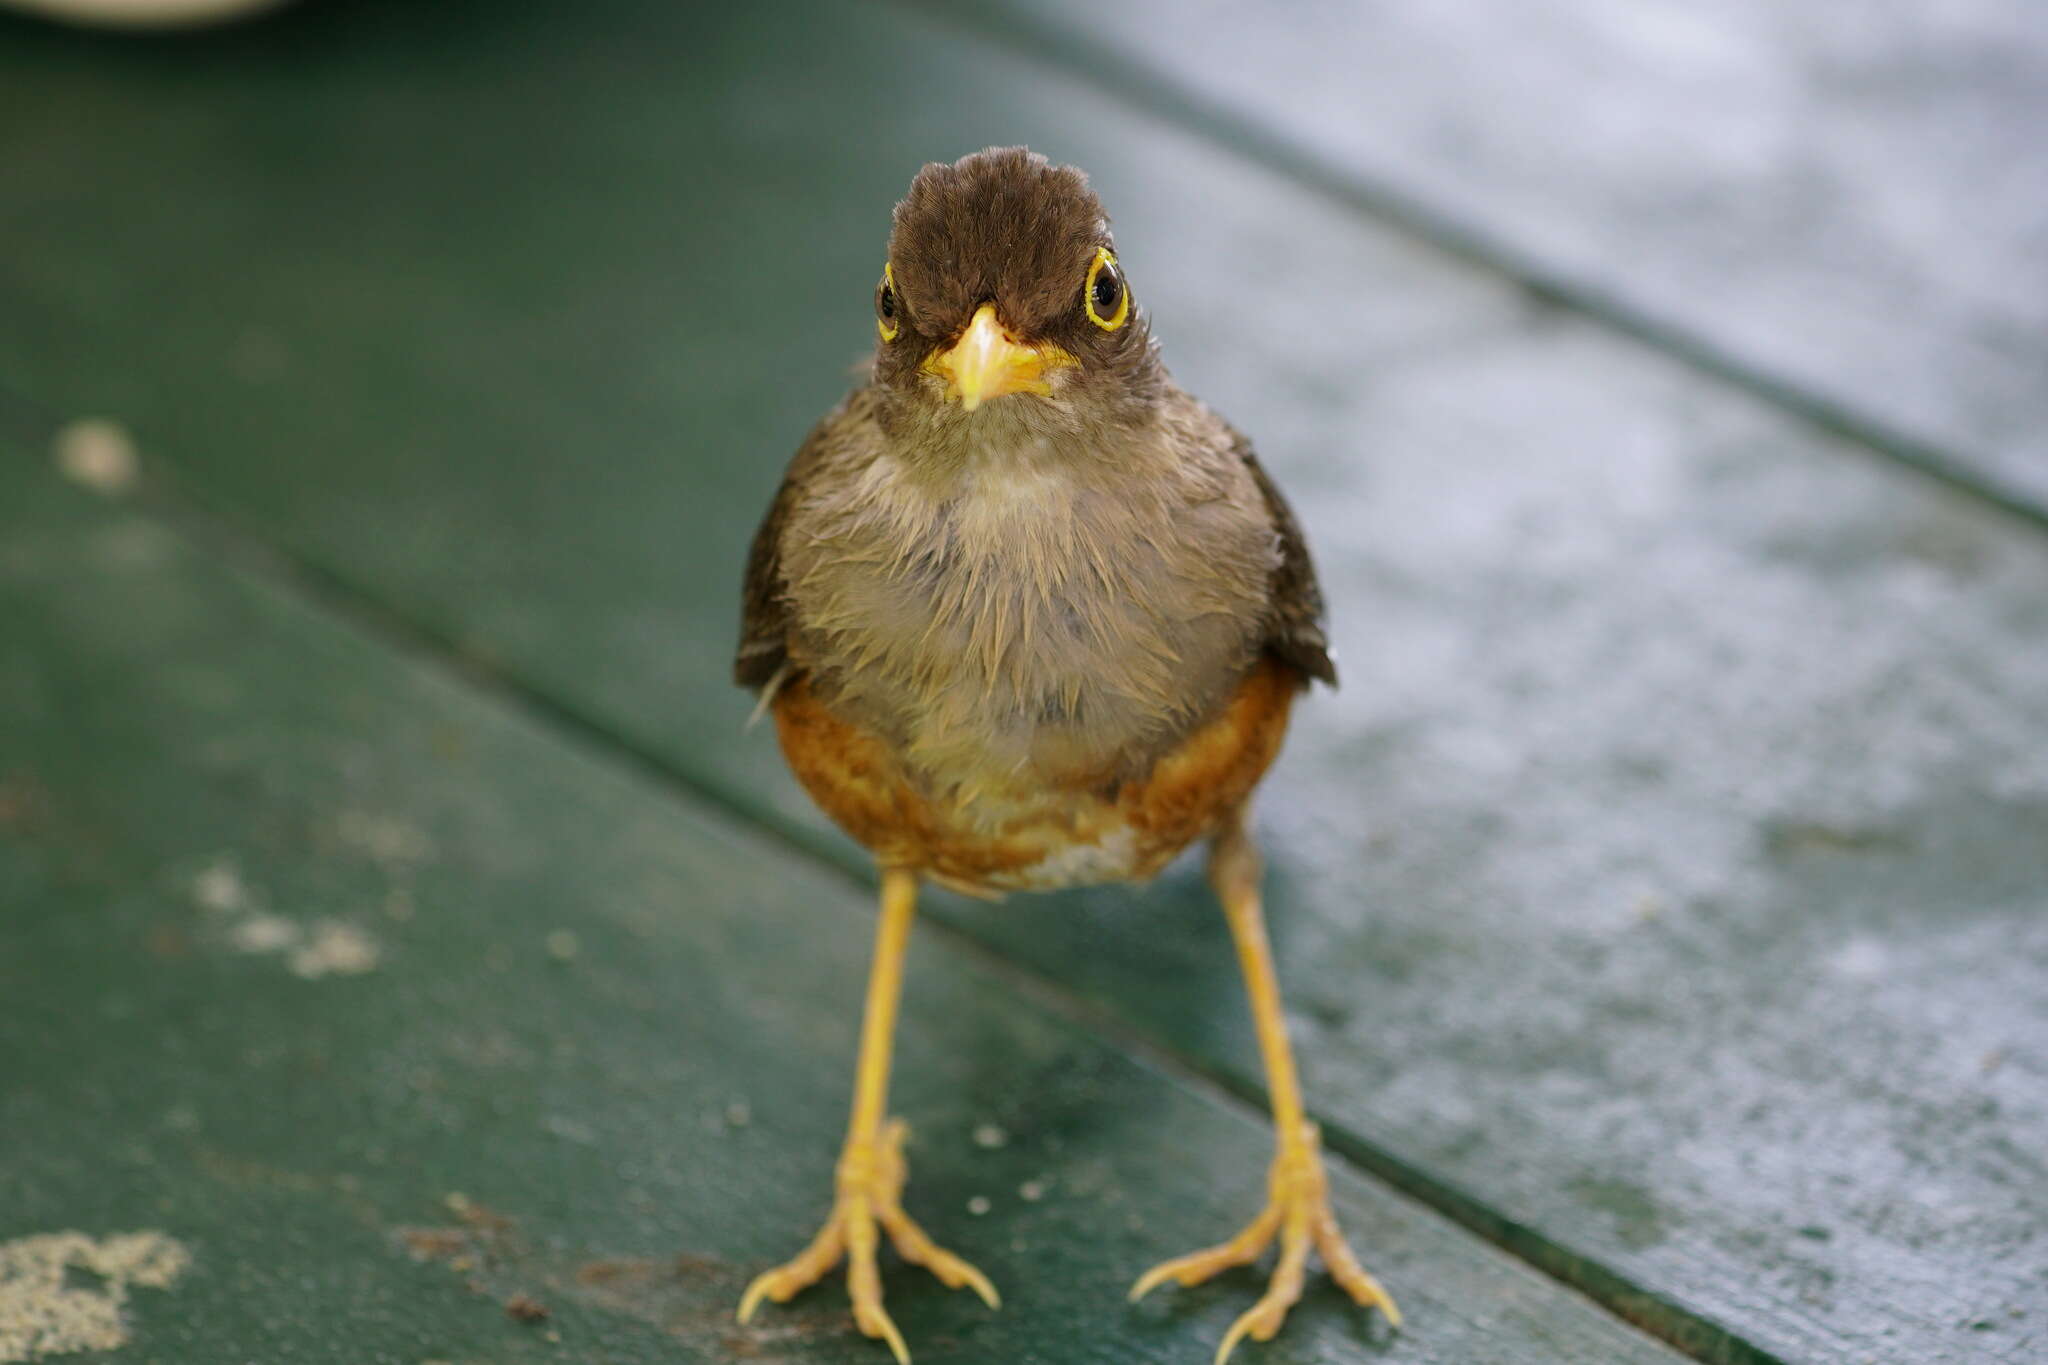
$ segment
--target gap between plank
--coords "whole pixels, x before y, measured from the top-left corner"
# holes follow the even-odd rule
[[[754,829],[870,897],[875,879],[824,835],[781,817],[773,808],[641,745],[570,703],[464,647],[444,632],[394,607],[316,560],[253,529],[230,508],[192,489],[164,456],[152,453],[139,486],[123,499],[179,529],[190,542],[420,666],[453,680],[557,736],[619,764],[657,788]],[[1645,1333],[1708,1365],[1790,1365],[1711,1321],[1516,1221],[1320,1113],[1311,1113],[1323,1129],[1325,1149],[1358,1172],[1392,1187]],[[927,916],[928,931],[990,970],[1025,999],[1228,1107],[1266,1113],[1266,1095],[1256,1081],[1207,1064],[943,919]],[[31,455],[45,455],[59,424],[49,412],[0,383],[0,436],[19,441]]]
[[[936,0],[890,0],[897,6],[1056,70],[1108,98],[1195,135],[1315,193],[1512,284],[1545,304],[1582,316],[1793,415],[1810,427],[1864,449],[1953,491],[2017,517],[2037,531],[2048,531],[2048,508],[2020,489],[1961,461],[1936,443],[1811,387],[1775,374],[1706,336],[1526,251],[1502,234],[1407,191],[1389,179],[1346,167],[1126,51],[1003,3],[969,12]]]

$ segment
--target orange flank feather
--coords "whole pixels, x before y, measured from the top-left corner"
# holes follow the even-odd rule
[[[1036,775],[1011,787],[992,781],[970,795],[932,791],[902,764],[888,742],[833,713],[800,675],[775,694],[772,706],[785,759],[812,797],[847,833],[873,851],[881,865],[915,870],[955,890],[982,896],[1108,880],[1150,878],[1192,842],[1217,832],[1238,812],[1279,750],[1302,675],[1269,655],[1253,666],[1221,712],[1195,729],[1140,779],[1113,784],[1082,777],[1053,784]]]

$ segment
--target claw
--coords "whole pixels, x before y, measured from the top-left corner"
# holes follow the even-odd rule
[[[877,1219],[888,1233],[901,1258],[907,1262],[925,1267],[950,1290],[970,1286],[991,1309],[1001,1308],[1000,1296],[990,1281],[974,1266],[936,1245],[917,1223],[898,1207],[886,1207],[877,1210]]]
[[[863,1287],[854,1280],[854,1324],[863,1336],[879,1336],[889,1343],[889,1354],[897,1359],[897,1365],[909,1365],[909,1347],[903,1346],[903,1332],[899,1332],[887,1309],[883,1307],[883,1287],[881,1276],[874,1272],[874,1261],[868,1261],[868,1283]]]
[[[1235,1237],[1223,1243],[1161,1263],[1142,1275],[1129,1292],[1129,1301],[1135,1302],[1166,1281],[1174,1280],[1183,1286],[1199,1285],[1226,1269],[1251,1263],[1259,1257],[1271,1241],[1281,1221],[1282,1209],[1276,1205],[1270,1205]]]
[[[1402,1315],[1391,1296],[1374,1276],[1364,1269],[1346,1242],[1333,1214],[1325,1207],[1315,1222],[1312,1231],[1316,1247],[1330,1276],[1362,1307],[1378,1309],[1386,1318],[1390,1326],[1397,1329],[1402,1325]]]
[[[844,1248],[844,1226],[836,1219],[828,1222],[809,1246],[789,1262],[758,1275],[749,1285],[742,1298],[737,1314],[739,1323],[746,1324],[764,1297],[778,1303],[786,1302],[824,1276],[841,1258]]]
[[[1310,1241],[1304,1210],[1298,1207],[1289,1211],[1281,1238],[1281,1253],[1267,1291],[1252,1307],[1239,1317],[1226,1334],[1214,1358],[1214,1365],[1223,1365],[1237,1345],[1248,1334],[1256,1341],[1268,1341],[1278,1333],[1289,1310],[1302,1294],[1307,1254]]]

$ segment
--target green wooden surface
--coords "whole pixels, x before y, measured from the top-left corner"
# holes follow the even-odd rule
[[[1913,455],[1980,481],[2048,516],[2048,199],[2048,26],[2031,0],[1977,0],[1876,10],[1855,0],[1787,5],[1761,0],[1437,4],[1429,1],[1291,4],[1284,15],[1224,2],[1104,5],[1067,0],[1050,6],[931,4],[932,10],[1046,45],[1054,59],[1286,154],[1396,216],[1417,215],[1472,242],[1488,258],[1563,287],[1594,310],[1629,319],[1765,387],[1790,390]]]
[[[158,522],[63,486],[17,447],[0,445],[0,687],[6,804],[0,820],[0,1058],[0,1248],[27,1234],[159,1230],[187,1248],[192,1267],[168,1289],[133,1291],[126,1361],[868,1361],[882,1349],[854,1334],[835,1285],[740,1331],[729,1317],[749,1271],[794,1250],[823,1212],[843,1111],[873,908],[846,878],[390,651],[273,586],[228,568]],[[915,1273],[891,1272],[889,1301],[923,1361],[1179,1361],[1205,1357],[1252,1285],[1248,1278],[1132,1310],[1121,1293],[1137,1268],[1217,1234],[1255,1200],[1270,1142],[1255,1110],[1136,1061],[1018,994],[1006,976],[941,932],[922,934],[912,951],[896,1108],[916,1124],[909,1206],[1001,1281],[1009,1306],[997,1315]],[[1339,1163],[1341,1212],[1423,1329],[1389,1340],[1333,1290],[1312,1292],[1272,1361],[1673,1361],[1676,1357],[1531,1270]],[[368,948],[351,958],[298,956],[297,947],[341,934]],[[523,1292],[551,1310],[543,1325],[514,1322],[502,1305]],[[990,1123],[1008,1136],[994,1149],[973,1136]]]
[[[889,9],[690,17],[623,2],[580,18],[331,6],[197,46],[102,46],[21,29],[0,55],[0,85],[37,116],[0,122],[10,212],[0,219],[0,367],[51,414],[114,413],[141,431],[152,470],[294,556],[363,611],[412,622],[579,729],[858,869],[856,851],[823,829],[724,680],[740,549],[784,459],[859,351],[889,204],[919,160],[1018,138],[1091,167],[1118,220],[1121,251],[1179,375],[1253,433],[1301,507],[1333,596],[1347,689],[1308,706],[1263,807],[1280,947],[1313,1100],[1341,1150],[1714,1359],[2027,1361],[2048,1308],[2043,900],[2048,898],[2048,557],[2037,534],[1487,276],[999,45]],[[1195,877],[987,909],[935,898],[938,916],[1248,1093],[1257,1074],[1223,935]]]

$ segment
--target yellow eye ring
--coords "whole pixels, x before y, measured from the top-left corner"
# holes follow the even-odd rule
[[[877,329],[882,341],[886,343],[894,340],[900,331],[900,306],[893,281],[893,271],[891,263],[885,263],[884,273],[876,292]]]
[[[1098,247],[1086,277],[1083,293],[1084,309],[1090,321],[1103,330],[1113,332],[1122,327],[1128,318],[1130,307],[1129,291],[1122,278],[1113,253],[1107,247]],[[1111,311],[1106,318],[1099,309],[1098,305]]]

